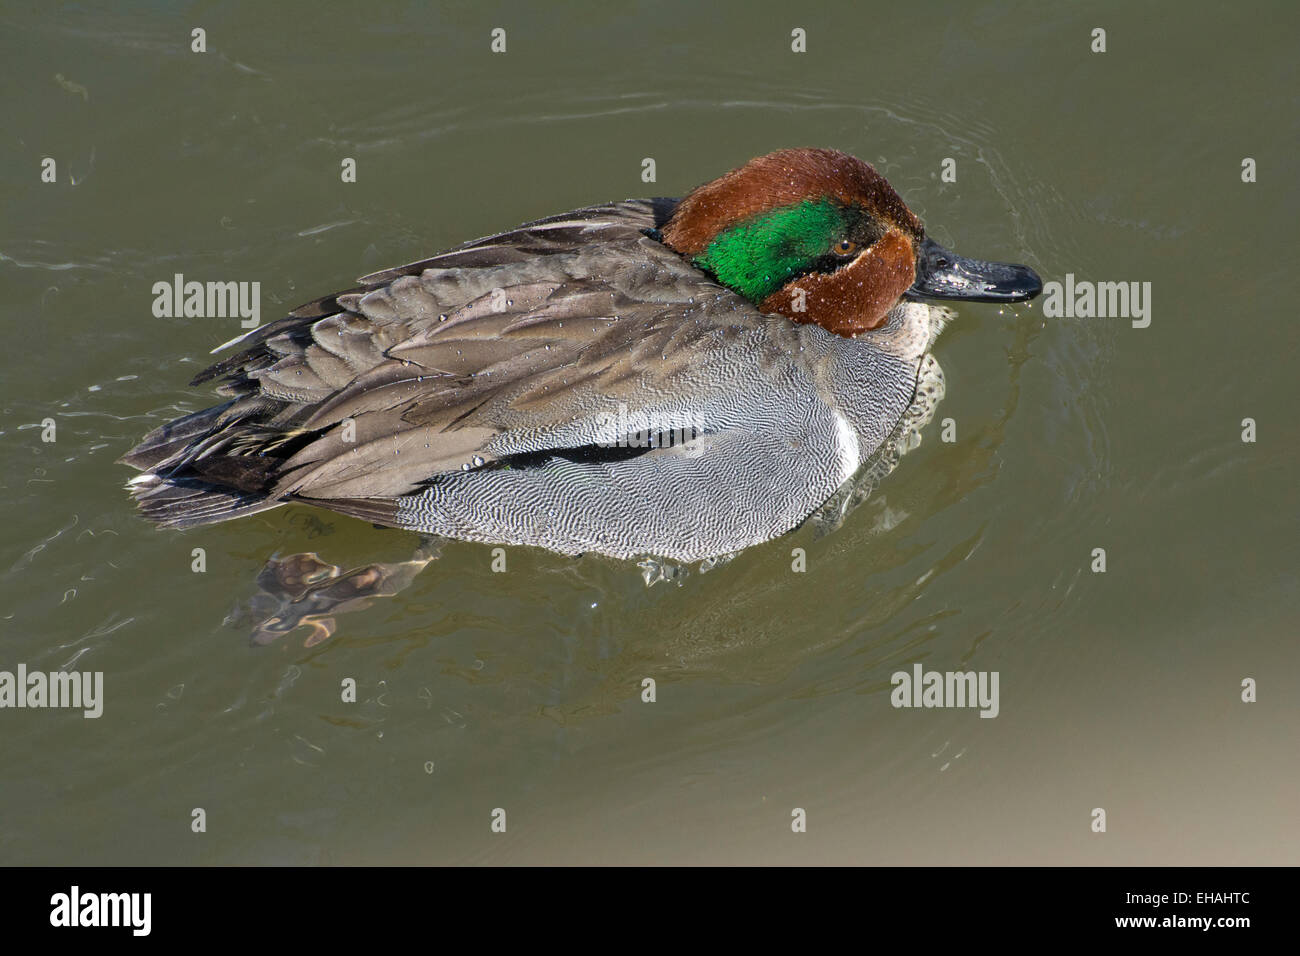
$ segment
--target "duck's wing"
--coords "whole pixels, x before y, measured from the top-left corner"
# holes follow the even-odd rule
[[[199,374],[194,384],[220,377],[227,403],[158,428],[122,460],[147,473],[134,486],[142,508],[155,522],[175,526],[209,523],[299,497],[382,521],[388,511],[348,500],[391,499],[411,494],[439,474],[502,466],[516,455],[621,443],[622,431],[673,428],[690,412],[680,397],[725,389],[727,380],[713,367],[735,355],[740,339],[754,336],[764,321],[741,299],[705,278],[651,235],[668,210],[664,202],[636,200],[575,211],[470,243],[427,260],[367,276],[354,289],[314,301],[236,341],[241,351]]]

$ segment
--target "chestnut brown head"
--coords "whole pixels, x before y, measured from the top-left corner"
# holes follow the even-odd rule
[[[870,165],[836,150],[804,148],[782,150],[759,157],[688,194],[662,229],[663,242],[767,313],[782,314],[799,323],[814,323],[837,335],[854,335],[879,327],[897,302],[906,295],[1018,302],[1041,292],[1041,281],[1029,268],[963,259],[926,238],[923,225],[891,187]]]

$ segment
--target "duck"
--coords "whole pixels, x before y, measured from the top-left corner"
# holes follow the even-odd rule
[[[213,350],[236,350],[195,376],[191,386],[217,381],[221,403],[156,427],[120,460],[140,473],[128,485],[142,515],[160,527],[186,530],[297,503],[428,536],[632,560],[648,556],[682,562],[718,560],[793,531],[836,495],[908,423],[927,418],[943,380],[930,348],[952,313],[942,300],[1017,303],[1039,295],[1043,282],[1028,266],[964,258],[936,243],[886,179],[866,162],[831,148],[790,148],[759,156],[678,198],[631,199],[581,208],[457,246],[429,258],[366,275],[349,289],[316,299]]]

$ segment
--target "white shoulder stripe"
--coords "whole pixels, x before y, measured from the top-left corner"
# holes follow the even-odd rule
[[[840,412],[834,411],[835,421],[836,442],[839,450],[840,460],[839,484],[842,484],[855,474],[859,466],[860,444],[856,431],[844,416]]]

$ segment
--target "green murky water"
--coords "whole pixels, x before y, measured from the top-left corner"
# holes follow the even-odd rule
[[[104,713],[0,709],[0,863],[676,862],[1295,862],[1300,692],[1294,285],[1297,129],[1294,6],[961,4],[803,6],[769,3],[574,7],[569,11],[405,4],[352,14],[238,2],[100,12],[54,5],[0,14],[5,65],[0,262],[7,339],[0,408],[0,669],[103,671]],[[238,333],[237,319],[155,319],[151,285],[173,277],[261,282],[263,320],[369,272],[531,219],[610,198],[681,193],[754,155],[787,145],[833,145],[878,165],[940,241],[970,256],[1031,263],[1048,280],[1151,282],[1149,328],[1122,318],[1044,318],[1042,306],[966,305],[938,346],[957,440],[941,443],[938,426],[838,533],[818,540],[806,529],[705,574],[647,589],[634,565],[515,549],[500,575],[486,547],[455,542],[402,594],[341,618],[334,638],[305,649],[299,635],[261,649],[221,621],[271,554],[310,550],[341,566],[409,557],[415,537],[296,507],[189,533],[155,532],[132,513],[115,460],[153,425],[211,400],[185,385],[212,347]],[[892,708],[890,676],[919,662],[927,669],[999,672],[1000,713]],[[192,28],[206,29],[208,53],[190,52]],[[340,182],[342,158],[357,160],[357,183]],[[807,549],[807,572],[791,572],[791,548]],[[492,28],[506,28],[506,53],[490,52]],[[794,807],[807,811],[807,833],[790,833]],[[1258,703],[1241,702],[1243,679],[1258,681]],[[807,53],[790,52],[793,28],[807,31]],[[1107,833],[1091,832],[1093,808],[1107,810]],[[1106,53],[1090,52],[1093,28],[1106,29]],[[490,832],[494,808],[507,811],[507,833]],[[1243,158],[1256,160],[1258,182],[1242,183]],[[343,679],[357,681],[357,703],[340,700]],[[657,681],[657,702],[640,701],[645,677]],[[206,810],[206,833],[191,832],[193,808]],[[56,160],[57,182],[41,182],[44,158]]]

